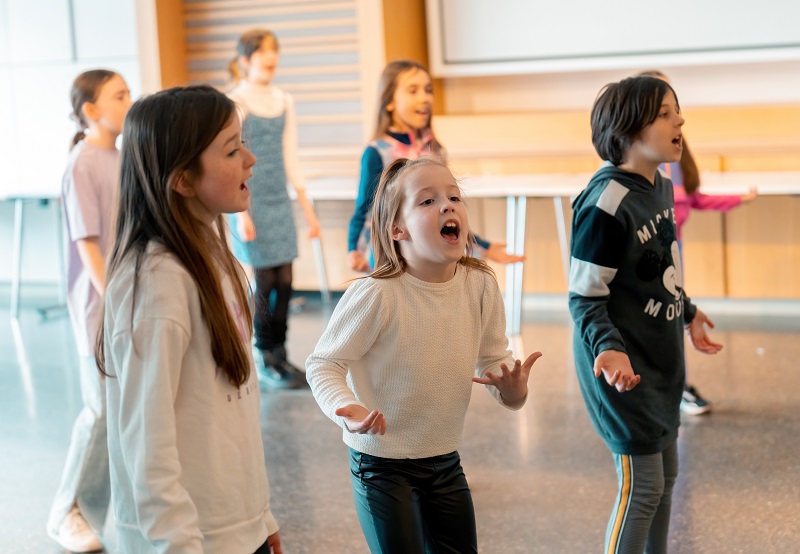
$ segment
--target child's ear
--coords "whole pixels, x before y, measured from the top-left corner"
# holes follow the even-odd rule
[[[239,64],[241,68],[243,68],[245,72],[249,71],[250,67],[250,62],[248,57],[243,55],[240,55],[238,59],[238,64]]]
[[[409,234],[407,230],[400,225],[398,222],[392,224],[389,228],[390,234],[394,241],[400,241],[409,238]]]
[[[83,115],[85,120],[90,121],[96,121],[98,118],[97,108],[94,103],[90,102],[84,102],[81,107],[81,111]]]
[[[194,197],[196,194],[191,181],[187,173],[184,170],[172,179],[171,188],[180,195],[186,198]]]

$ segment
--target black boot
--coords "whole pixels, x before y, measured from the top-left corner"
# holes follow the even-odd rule
[[[259,382],[265,387],[269,389],[294,389],[304,387],[306,382],[304,373],[299,374],[290,368],[298,369],[285,361],[285,350],[282,346],[266,350],[259,350],[263,363],[257,365]]]
[[[271,356],[276,368],[282,373],[292,377],[299,385],[295,388],[302,388],[307,386],[306,373],[290,362],[287,356],[285,346],[282,345],[277,347],[272,348],[270,352]]]

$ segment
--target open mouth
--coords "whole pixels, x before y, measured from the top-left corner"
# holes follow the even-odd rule
[[[672,142],[674,144],[677,146],[681,146],[682,148],[682,135],[679,135],[673,139]]]
[[[240,186],[240,190],[248,190],[248,188],[245,183],[241,183]]]
[[[440,232],[442,237],[446,239],[449,242],[453,243],[457,243],[460,235],[460,228],[458,223],[452,220],[446,222],[442,228]]]

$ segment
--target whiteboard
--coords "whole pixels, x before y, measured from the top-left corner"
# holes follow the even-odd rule
[[[426,0],[432,74],[443,77],[574,71],[606,69],[791,60],[800,59],[800,2],[784,0],[674,0],[666,3],[640,0],[563,0],[552,2],[533,0]]]
[[[19,197],[36,198],[53,198],[59,196],[71,140],[78,128],[69,116],[72,110],[69,98],[72,82],[79,73],[88,69],[105,68],[117,71],[125,78],[134,98],[141,89],[134,0],[82,0],[78,2],[63,0],[37,0],[39,9],[31,9],[31,0],[0,0],[0,32],[9,31],[0,35],[0,121],[3,131],[0,135],[0,200]]]

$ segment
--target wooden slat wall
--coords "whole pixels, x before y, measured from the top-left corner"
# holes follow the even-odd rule
[[[234,59],[237,39],[242,33],[253,28],[265,28],[274,32],[280,41],[281,57],[274,82],[277,86],[293,95],[297,105],[299,149],[303,172],[307,178],[322,176],[357,177],[364,132],[357,5],[357,0],[184,0],[184,14],[189,82],[194,84],[205,83],[227,90],[234,85],[228,72],[228,64]]]

